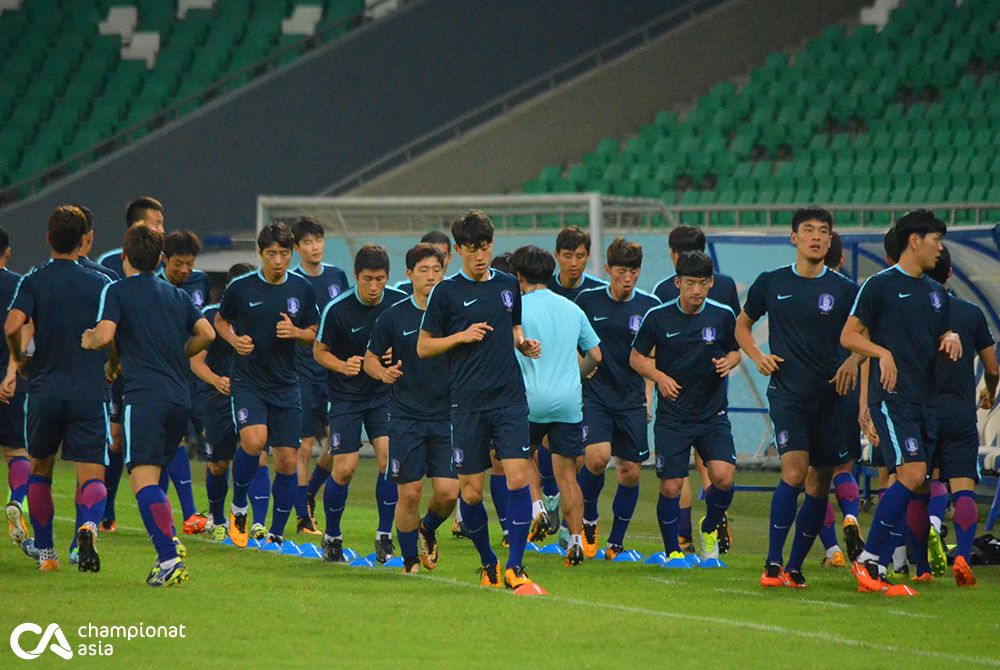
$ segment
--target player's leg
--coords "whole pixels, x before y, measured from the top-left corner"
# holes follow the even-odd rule
[[[767,587],[783,586],[785,582],[783,573],[784,563],[784,547],[798,510],[798,498],[805,481],[809,464],[808,442],[810,433],[806,410],[803,403],[784,399],[770,398],[769,412],[771,417],[781,468],[781,477],[772,495],[769,526],[768,552],[760,585]]]
[[[860,501],[860,493],[858,483],[854,475],[854,467],[861,459],[860,431],[856,420],[858,399],[854,393],[846,396],[837,396],[834,416],[831,420],[831,435],[836,435],[838,461],[833,474],[834,493],[843,516],[843,530],[848,559],[853,562],[864,547],[864,541],[859,523]]]
[[[566,565],[578,565],[584,558],[582,542],[583,520],[583,499],[577,479],[576,455],[568,456],[558,453],[552,453],[552,460],[553,472],[558,486],[560,503],[562,515],[570,534],[566,558]]]
[[[322,449],[313,468],[307,485],[306,498],[309,511],[311,516],[315,517],[316,497],[320,490],[330,477],[333,465],[332,446],[331,441],[333,436],[328,434],[328,448]]]
[[[212,535],[214,540],[221,542],[228,536],[228,516],[225,512],[225,502],[229,489],[229,468],[237,448],[238,437],[237,428],[232,419],[229,398],[212,391],[206,400],[205,429],[206,440],[205,449],[207,459],[205,477],[206,494],[209,505],[209,521],[212,526]]]
[[[19,545],[29,538],[27,523],[23,513],[31,470],[29,459],[26,448],[3,446],[3,453],[8,469],[9,500],[4,511],[8,521],[8,533],[12,542]]]
[[[314,447],[319,443],[315,436],[304,436],[297,451],[297,463],[296,467],[297,481],[295,508],[297,519],[297,532],[301,534],[316,535],[321,533],[316,528],[308,503],[308,486],[310,474],[309,465]]]
[[[206,464],[206,492],[209,504],[209,516],[213,525],[212,536],[217,541],[223,541],[228,534],[228,519],[225,513],[225,501],[229,488],[229,468],[231,463],[227,460],[222,460],[210,449],[209,454],[210,459]],[[215,447],[208,440],[207,447]]]
[[[611,412],[599,404],[585,401],[583,407],[583,421],[586,445],[584,452],[583,465],[578,472],[578,482],[583,498],[583,545],[586,558],[594,558],[598,548],[599,500],[605,481],[605,472],[612,456],[612,442],[615,437],[615,427],[614,418]]]
[[[494,449],[490,450],[491,465],[489,483],[490,496],[502,533],[502,543],[505,547],[509,546],[508,535],[508,523],[507,514],[509,503],[509,496],[507,482],[502,463],[496,457]]]
[[[378,521],[375,540],[376,555],[379,561],[383,563],[395,555],[396,550],[392,540],[392,530],[398,496],[397,486],[389,477],[389,440],[388,436],[389,414],[389,398],[384,398],[365,410],[364,418],[365,431],[374,449],[378,471],[375,484],[375,494],[378,507]]]
[[[953,566],[953,572],[956,583],[960,586],[969,586],[977,584],[969,566],[973,540],[976,534],[979,515],[975,494],[976,479],[969,477],[957,477],[949,479],[954,505],[954,514],[953,519],[956,538],[955,560]]]
[[[297,483],[295,505],[297,520],[297,532],[301,534],[314,535],[322,534],[317,530],[314,514],[314,505],[310,506],[309,490],[310,474],[309,466],[314,447],[326,432],[326,396],[323,391],[325,384],[315,384],[305,380],[300,380],[302,407],[302,424],[300,445],[297,454]]]
[[[187,534],[198,534],[204,531],[205,523],[208,518],[198,512],[194,500],[190,460],[185,440],[178,445],[174,456],[167,468],[167,472],[175,489],[184,519],[182,533]]]
[[[418,572],[420,563],[418,546],[419,506],[424,481],[420,480],[398,484],[398,499],[395,508],[395,521],[397,538],[399,542],[400,550],[404,563],[404,573]]]
[[[678,524],[678,531],[679,543],[683,552],[694,552],[695,550],[692,540],[693,536],[692,511],[693,497],[690,476],[684,476],[680,497],[680,514]]]
[[[543,444],[549,440],[550,431],[554,431],[556,424],[550,423],[529,423],[529,438],[533,454],[528,467],[529,485],[532,500],[531,525],[528,538],[530,542],[539,542],[543,541],[554,524],[550,523],[549,516],[544,504],[540,475],[537,465],[537,460],[541,451],[549,451]],[[549,466],[551,467],[551,453],[548,457]],[[491,479],[491,494],[493,490],[492,477]]]
[[[52,478],[55,456],[64,439],[64,429],[63,402],[36,398],[28,396],[25,408],[26,444],[29,456],[30,471],[27,496],[30,521],[34,536],[34,545],[38,553],[39,569],[44,572],[59,569],[59,561],[55,550],[53,533],[54,503],[52,493]]]
[[[706,506],[706,514],[701,520],[699,526],[702,543],[703,558],[718,560],[720,527],[734,496],[734,479],[736,462],[735,449],[730,422],[727,415],[714,417],[698,428],[700,434],[695,438],[693,443],[696,450],[701,456],[706,466],[710,485],[706,490],[705,500]]]
[[[296,385],[292,390],[267,406],[268,417],[267,431],[274,463],[275,471],[271,491],[273,503],[271,522],[268,532],[268,541],[282,544],[287,521],[294,508],[297,489],[297,459],[302,421],[302,410],[299,389]]]
[[[975,489],[980,477],[978,454],[979,439],[976,423],[963,419],[939,420],[937,450],[941,466],[940,479],[948,481],[954,506],[953,524],[956,544],[952,569],[953,576],[958,586],[976,585],[976,579],[969,566],[973,540],[976,534],[979,515],[975,494]],[[939,530],[935,541],[942,543]]]
[[[612,453],[615,457],[618,485],[612,504],[613,525],[608,536],[605,558],[611,560],[624,550],[624,539],[638,500],[640,467],[649,455],[648,433],[645,408],[638,408],[631,410],[619,412],[614,417],[615,429],[612,441]]]
[[[480,557],[481,585],[496,588],[502,587],[497,557],[490,544],[489,535],[488,516],[483,501],[483,493],[485,482],[485,472],[491,468],[490,447],[490,435],[484,419],[484,412],[464,412],[451,414],[452,434],[452,464],[454,471],[458,474],[460,491],[459,505],[466,530]]]
[[[660,482],[658,500],[656,509],[658,525],[663,543],[667,568],[686,568],[690,567],[679,544],[679,530],[681,497],[684,481],[687,477],[692,438],[662,418],[657,418],[654,427],[654,438],[656,474]]]
[[[785,571],[788,577],[788,586],[796,588],[805,588],[806,582],[802,572],[803,563],[820,531],[829,505],[829,492],[833,467],[827,464],[818,463],[816,467],[809,467],[805,485],[805,498],[796,518],[794,538]]]
[[[541,448],[535,451],[535,461],[537,466],[542,505],[548,517],[549,525],[548,534],[556,534],[560,526],[559,514],[560,510],[560,490],[553,469],[553,455],[547,438],[542,441]]]
[[[251,484],[260,466],[260,458],[267,445],[267,407],[260,395],[253,388],[232,382],[230,399],[234,425],[239,429],[239,445],[236,449],[232,463],[233,492],[229,520],[229,535],[234,545],[241,548],[246,547],[249,540],[248,513],[249,504],[248,497]]]
[[[439,551],[436,533],[438,529],[456,508],[459,491],[458,479],[452,468],[451,428],[447,421],[420,422],[419,426],[426,451],[426,475],[431,479],[432,493],[426,512],[419,525],[419,558],[426,569],[433,570],[439,562]]]
[[[497,457],[503,465],[508,487],[508,505],[509,551],[504,574],[504,583],[508,588],[515,589],[531,582],[524,569],[523,562],[531,520],[531,497],[529,485],[529,473],[532,466],[531,461],[528,410],[527,406],[498,408],[486,413],[493,439]]]
[[[825,516],[819,532],[819,537],[822,543],[824,550],[824,557],[821,561],[821,567],[832,568],[844,567],[846,564],[846,558],[843,552],[839,546],[835,527],[836,517],[835,511],[832,503],[828,501]]]
[[[106,532],[115,532],[117,528],[115,503],[120,482],[124,468],[124,433],[122,425],[123,417],[123,381],[120,377],[111,386],[108,391],[109,405],[111,442],[109,447],[108,462],[105,473],[105,484],[108,494],[107,503],[105,507],[105,518],[101,524],[101,531]]]
[[[358,465],[363,415],[358,409],[345,404],[338,404],[329,417],[331,441],[332,461],[330,475],[325,483],[323,503],[325,515],[325,524],[323,544],[324,550],[324,560],[328,562],[345,562],[341,524],[349,493],[350,485]]]

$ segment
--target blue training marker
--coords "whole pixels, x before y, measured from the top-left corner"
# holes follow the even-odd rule
[[[665,552],[656,552],[648,557],[644,562],[646,564],[657,565],[661,566],[667,561]]]
[[[724,562],[717,558],[710,558],[702,561],[699,565],[700,568],[705,569],[711,569],[726,568],[727,566]]]
[[[400,556],[394,556],[385,562],[381,567],[390,568],[400,568],[404,567],[404,559]]]

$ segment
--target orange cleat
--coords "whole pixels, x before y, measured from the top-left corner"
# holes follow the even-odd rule
[[[916,590],[909,586],[904,584],[892,585],[885,590],[885,595],[889,597],[909,597],[918,596],[919,594]]]
[[[582,539],[583,549],[585,558],[589,559],[593,559],[596,555],[598,548],[598,533],[599,525],[584,523]]]
[[[47,559],[45,560],[40,560],[38,567],[39,571],[47,572],[51,571],[55,571],[59,570],[60,566],[58,559]]]
[[[952,570],[957,586],[961,587],[966,586],[974,586],[977,582],[965,558],[959,555],[955,557]]]
[[[764,571],[760,579],[760,585],[765,588],[779,588],[787,585],[787,577],[783,571],[782,566],[775,563],[770,563],[765,565]]]
[[[933,573],[926,573],[920,574],[913,577],[911,581],[915,582],[924,583],[930,583],[934,581]]]
[[[851,564],[852,573],[855,577],[859,587],[857,592],[882,592],[885,588],[885,584],[879,579],[873,576],[865,564],[856,561]],[[872,563],[873,567],[878,564]]]
[[[489,566],[482,566],[478,571],[481,577],[481,586],[495,588],[503,588],[503,584],[501,584],[500,580],[498,564],[494,564]]]
[[[104,519],[101,522],[99,529],[101,533],[113,533],[117,532],[117,524],[115,520]]]
[[[183,525],[183,534],[193,535],[203,533],[207,522],[207,518],[205,515],[198,513],[190,515]]]

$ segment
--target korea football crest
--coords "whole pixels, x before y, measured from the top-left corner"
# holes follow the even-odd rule
[[[784,430],[777,433],[776,439],[778,446],[783,447],[787,445],[789,441],[789,435],[788,431]]]
[[[390,474],[395,477],[399,475],[400,468],[400,464],[398,459],[391,459],[390,464]]]
[[[716,342],[718,335],[716,327],[706,327],[702,329],[702,339],[706,344],[710,344]]]
[[[341,288],[335,284],[331,284],[328,288],[328,294],[331,300],[335,298],[341,293]]]
[[[237,413],[237,419],[240,424],[246,424],[249,418],[249,411],[244,408],[240,408]]]
[[[330,441],[331,443],[331,450],[336,451],[340,446],[342,441],[340,433],[331,433]]]
[[[930,294],[929,297],[933,309],[937,312],[941,311],[943,305],[943,301],[942,297],[940,293],[935,291]]]
[[[287,310],[289,315],[293,316],[297,316],[300,310],[300,301],[296,298],[292,297],[287,299]]]
[[[200,290],[194,290],[191,295],[192,300],[195,306],[199,308],[202,308],[204,304],[204,293]]]
[[[834,306],[835,300],[831,294],[823,293],[818,297],[818,308],[821,313],[826,314],[830,314],[832,311]]]
[[[462,449],[453,449],[453,462],[455,466],[462,466],[464,461],[464,453]]]
[[[634,314],[629,317],[628,325],[630,331],[633,335],[638,333],[640,327],[642,322],[642,315]]]
[[[514,302],[514,298],[513,294],[510,290],[504,289],[501,293],[501,298],[502,302],[507,310],[511,312]]]
[[[918,452],[919,445],[917,440],[911,437],[904,440],[904,445],[906,452],[909,456],[915,456]]]

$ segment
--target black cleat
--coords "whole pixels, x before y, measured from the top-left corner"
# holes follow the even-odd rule
[[[728,512],[724,512],[722,518],[717,527],[718,548],[720,554],[728,554],[732,545],[732,535],[729,526]]]
[[[807,588],[806,579],[800,570],[795,570],[793,569],[785,572],[786,578],[785,584],[790,588]]]
[[[427,570],[432,570],[437,567],[439,560],[439,550],[435,532],[427,529],[421,520],[418,529],[419,560]]]
[[[420,570],[421,563],[419,558],[403,558],[403,574],[417,574]]]
[[[865,541],[861,534],[860,529],[857,523],[851,520],[845,520],[843,527],[843,531],[847,552],[848,559],[851,563],[855,562],[864,549]]]
[[[568,567],[576,566],[582,564],[585,559],[582,546],[578,544],[573,544],[567,551],[565,558],[565,565]]]
[[[469,535],[466,527],[464,522],[458,521],[453,521],[451,529],[452,536],[456,539],[468,539]]]
[[[307,511],[308,515],[313,521],[314,526],[315,524],[315,515],[316,493],[307,491],[306,495]]]
[[[297,533],[311,535],[321,535],[322,533],[315,527],[315,523],[311,516],[306,516],[304,517],[300,517],[297,522]]]
[[[93,572],[95,573],[100,571],[100,559],[96,547],[96,533],[91,525],[85,524],[79,528],[77,540],[78,546],[78,567],[80,572]]]
[[[329,539],[324,536],[323,543],[323,559],[325,562],[338,563],[347,563],[343,550],[343,542],[342,538]]]
[[[376,538],[375,543],[375,547],[376,559],[378,563],[383,564],[395,555],[396,550],[390,535],[383,535]]]

